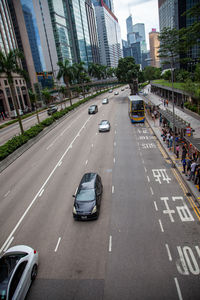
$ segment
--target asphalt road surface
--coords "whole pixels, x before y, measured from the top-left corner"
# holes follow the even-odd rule
[[[39,251],[39,270],[38,275],[27,295],[27,299],[76,299],[86,300],[95,299],[129,299],[180,299],[199,299],[200,253],[199,235],[200,213],[193,200],[187,193],[176,170],[171,165],[147,123],[134,125],[129,122],[126,94],[130,91],[126,90],[117,96],[109,94],[109,104],[105,105],[100,104],[105,95],[100,96],[78,108],[50,132],[1,173],[0,192],[0,244],[1,252],[11,245],[24,244],[28,245]],[[83,174],[92,171],[99,173],[102,178],[104,189],[99,220],[90,222],[75,222],[72,217],[73,195]],[[107,118],[111,124],[111,131],[106,133],[98,133],[98,123]],[[87,111],[89,104],[98,104],[99,112],[94,115],[88,115]]]

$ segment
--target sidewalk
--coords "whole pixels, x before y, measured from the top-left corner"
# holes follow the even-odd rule
[[[181,177],[185,184],[185,185],[193,196],[195,197],[197,202],[198,202],[200,208],[200,193],[198,190],[198,186],[193,183],[194,182],[188,181],[187,180],[187,176],[186,178],[185,174],[182,174],[183,166],[182,168],[181,157],[181,152],[180,154],[180,158],[178,159],[177,159],[175,154],[167,148],[167,145],[163,140],[161,136],[162,132],[162,128],[159,124],[159,118],[157,118],[154,124],[154,120],[147,114],[146,113],[146,118],[152,130],[158,139],[160,143],[164,149],[166,153],[175,167],[178,171]]]

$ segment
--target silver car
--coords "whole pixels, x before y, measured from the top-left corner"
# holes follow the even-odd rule
[[[109,102],[108,98],[104,98],[102,102],[102,104],[108,104]]]
[[[111,128],[109,121],[105,120],[102,120],[99,125],[99,132],[103,132],[110,131],[110,126]]]
[[[9,299],[16,300],[21,300],[25,299],[27,293],[32,281],[36,278],[38,266],[38,252],[30,247],[23,245],[17,245],[19,246],[14,246],[8,249],[0,258],[0,299],[3,300]]]

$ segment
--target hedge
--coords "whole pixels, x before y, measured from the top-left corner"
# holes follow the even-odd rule
[[[82,104],[97,96],[98,96],[108,91],[110,89],[107,89],[107,90],[99,92],[94,95],[85,98],[75,103],[71,106],[64,109],[55,113],[50,117],[42,121],[38,124],[25,131],[23,135],[22,134],[14,137],[5,143],[4,145],[0,146],[0,162],[17,149],[24,144],[28,142],[28,140],[38,135],[44,128],[49,126],[53,123],[58,119],[62,117],[70,111]]]

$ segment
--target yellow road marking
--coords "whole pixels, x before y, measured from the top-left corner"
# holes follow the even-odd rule
[[[199,209],[196,205],[192,197],[187,196],[188,191],[184,184],[183,183],[182,179],[175,169],[171,169],[174,175],[183,191],[185,196],[188,200],[196,215],[200,222],[200,213]]]

